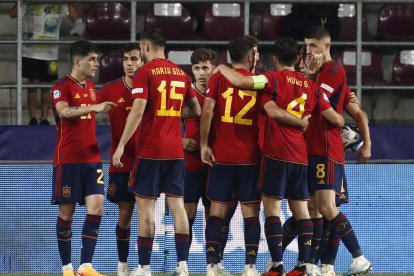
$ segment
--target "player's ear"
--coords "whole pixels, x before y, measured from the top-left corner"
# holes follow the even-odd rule
[[[272,58],[274,66],[277,68],[278,64],[278,60],[276,56],[273,56]]]

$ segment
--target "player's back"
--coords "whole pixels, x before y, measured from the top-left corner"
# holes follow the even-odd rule
[[[110,154],[113,155],[122,135],[126,122],[127,117],[131,109],[132,103],[131,94],[131,90],[126,83],[123,77],[107,83],[97,92],[98,102],[108,101],[116,103],[117,106],[112,107],[108,114],[111,132],[111,149]],[[121,168],[112,167],[112,159],[109,172],[128,172],[131,170],[132,164],[135,158],[135,146],[137,137],[136,132],[131,138],[125,146],[124,154],[121,158],[121,162],[125,165]]]
[[[291,114],[299,118],[309,115],[315,107],[318,99],[318,90],[315,84],[311,81],[305,78],[298,72],[286,70],[267,72],[263,74],[269,81],[262,95],[262,105],[272,100],[281,108],[286,110]],[[276,159],[287,161],[302,163],[307,164],[307,157],[306,144],[303,131],[299,128],[280,123],[268,117],[266,121],[265,140],[263,154]]]
[[[57,140],[54,159],[54,164],[65,163],[85,163],[100,162],[99,150],[96,137],[96,116],[94,112],[86,114],[77,118],[69,119],[64,119],[60,118],[55,106],[58,102],[62,101],[67,102],[69,107],[77,107],[89,105],[97,103],[94,83],[86,79],[85,85],[78,82],[69,75],[68,75],[55,82],[51,91],[52,105],[52,110],[55,118],[57,129]]]
[[[331,124],[315,109],[309,121],[309,125],[307,131],[307,137],[308,151],[309,155],[317,155],[327,157],[337,162],[342,163],[344,162],[344,152],[339,128],[336,127]],[[338,113],[342,113],[346,94],[347,93],[346,78],[346,74],[342,66],[339,65],[333,60],[322,66],[317,74],[316,84],[323,90],[329,99],[331,105]]]
[[[211,143],[215,158],[217,163],[228,164],[254,164],[259,162],[260,156],[260,152],[258,142],[258,129],[257,125],[258,115],[259,94],[257,91],[241,90],[235,87],[220,73],[216,73],[211,78],[209,84],[209,90],[206,96],[215,100],[216,104],[214,112],[213,129],[211,139]],[[252,76],[253,74],[244,69],[234,69],[238,72],[246,76]]]
[[[164,59],[153,59],[142,67],[134,78],[134,87],[132,97],[133,99],[140,98],[147,100],[146,108],[142,119],[138,141],[137,155],[143,158],[156,159],[172,159],[183,158],[181,127],[181,111],[184,100],[191,99],[194,95],[190,88],[191,86],[191,79],[184,71],[171,61]]]

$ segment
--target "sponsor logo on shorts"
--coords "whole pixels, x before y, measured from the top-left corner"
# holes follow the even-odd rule
[[[116,185],[112,183],[108,185],[108,193],[110,196],[114,196],[116,193]]]

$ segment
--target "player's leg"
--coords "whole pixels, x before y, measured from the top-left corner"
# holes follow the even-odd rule
[[[327,232],[330,233],[326,246],[322,253],[321,260],[321,276],[335,276],[336,274],[334,268],[337,253],[339,248],[340,240],[340,239],[336,231],[331,231],[333,232]],[[330,226],[329,222],[327,226]]]
[[[118,205],[119,214],[118,215],[118,222],[115,228],[115,234],[117,246],[118,258],[118,276],[125,276],[129,275],[129,269],[127,261],[128,260],[130,241],[130,225],[134,207],[135,199],[134,195],[128,191],[128,187],[129,173],[125,172],[113,172],[109,174],[109,182],[106,196],[109,201]]]
[[[82,184],[84,188],[83,193],[86,206],[86,217],[83,225],[82,234],[81,264],[77,272],[77,274],[85,276],[98,276],[102,275],[95,270],[92,266],[92,261],[98,237],[99,230],[104,208],[103,204],[104,200],[104,183],[102,165],[101,163],[91,163],[89,164],[83,164],[82,171],[83,178],[82,180]]]
[[[298,230],[298,240],[299,254],[295,268],[286,275],[291,276],[299,276],[306,275],[306,264],[308,260],[312,242],[313,232],[313,223],[310,217],[308,207],[309,195],[307,179],[307,166],[305,165],[285,162],[285,171],[290,182],[286,182],[285,195],[288,200],[289,206],[296,221],[296,227]]]
[[[261,230],[259,217],[260,203],[260,196],[257,190],[257,180],[259,175],[260,165],[255,165],[235,166],[237,187],[235,187],[235,192],[241,204],[241,208],[244,221],[245,258],[245,266],[241,276],[255,276],[259,274],[256,268],[256,263]]]
[[[272,265],[269,271],[263,274],[263,276],[280,276],[284,275],[282,241],[283,235],[283,231],[280,218],[281,201],[284,196],[286,188],[286,170],[284,163],[267,157],[264,157],[262,161],[259,182],[259,187],[261,191],[261,197],[264,207],[265,223],[264,225],[266,238],[272,261]]]
[[[211,200],[210,215],[207,221],[205,230],[206,248],[207,272],[207,276],[214,276],[219,274],[218,265],[220,258],[219,256],[222,249],[222,231],[226,224],[226,218],[229,206],[233,201],[233,192],[234,166],[228,165],[217,165],[211,168],[210,167],[208,182],[206,193],[206,197]]]
[[[350,223],[344,214],[340,212],[336,204],[336,200],[335,181],[343,182],[344,176],[343,168],[341,164],[337,164],[329,160],[328,163],[328,172],[335,172],[328,175],[328,182],[332,188],[330,189],[324,189],[316,191],[316,199],[318,203],[318,208],[326,220],[327,219],[331,224],[331,231],[336,231],[344,244],[353,257],[353,262],[349,271],[345,274],[346,276],[355,275],[361,273],[365,273],[369,271],[371,267],[371,263],[362,255],[362,252],[355,234]]]
[[[52,204],[59,204],[59,212],[56,225],[57,240],[59,252],[62,264],[62,271],[64,276],[74,276],[74,271],[71,261],[71,248],[73,215],[75,211],[76,202],[82,202],[81,193],[80,164],[61,164],[53,167],[52,188]]]
[[[43,83],[50,83],[55,81],[58,79],[57,70],[57,60],[53,60],[51,61],[42,61],[43,65],[42,65],[40,81]],[[41,89],[41,116],[39,121],[39,125],[49,125],[48,117],[50,108],[50,89]]]
[[[225,218],[223,227],[221,233],[220,248],[219,257],[218,270],[221,275],[222,276],[231,276],[231,274],[225,270],[224,263],[224,253],[225,249],[228,239],[230,230],[230,226],[231,220],[237,208],[238,202],[237,196],[235,195],[234,194],[233,202],[227,206],[227,212]]]
[[[207,172],[201,171],[186,171],[184,181],[184,199],[185,209],[187,214],[189,226],[189,249],[191,245],[193,234],[192,228],[196,218],[197,209],[198,203],[200,199],[205,193],[205,184],[207,180]]]
[[[189,224],[187,214],[184,205],[184,179],[185,173],[184,166],[184,160],[168,160],[163,162],[163,181],[160,183],[161,189],[167,196],[167,202],[168,206],[171,211],[174,220],[175,232],[175,242],[177,258],[177,263],[176,268],[172,275],[179,276],[189,275],[187,262],[189,250]]]

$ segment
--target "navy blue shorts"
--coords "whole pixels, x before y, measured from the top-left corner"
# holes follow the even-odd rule
[[[206,193],[207,198],[213,201],[225,203],[234,203],[235,194],[237,194],[238,200],[242,203],[256,202],[260,200],[260,195],[257,189],[257,181],[258,179],[260,166],[258,164],[254,165],[227,165],[217,164],[210,168]]]
[[[109,182],[107,192],[107,196],[106,196],[109,201],[114,203],[123,202],[135,202],[135,198],[134,194],[128,191],[128,183],[130,175],[130,173],[124,172],[112,172],[114,173],[109,173]]]
[[[280,198],[280,199],[284,198],[296,200],[309,200],[309,195],[307,183],[307,165],[303,164],[284,161],[273,159],[264,155],[262,162],[259,185],[262,194],[269,197]]]
[[[347,185],[344,168],[344,165],[340,163],[337,163],[328,158],[321,156],[313,155],[309,155],[308,177],[309,193],[314,196],[316,190],[334,190],[336,194],[336,202],[338,206],[344,203],[348,202],[348,196]]]
[[[185,164],[184,159],[162,160],[144,159],[145,158],[136,157],[129,182],[129,191],[134,193],[138,196],[152,198],[158,198],[162,192],[170,196],[184,197],[184,166]]]
[[[102,164],[100,163],[65,164],[61,164],[53,167],[52,190],[52,197],[51,204],[68,203],[78,203],[82,205],[85,204],[85,197],[90,195],[99,194],[104,195],[104,174],[102,168]]]
[[[204,206],[208,206],[212,205],[206,196],[206,188],[208,177],[208,171],[193,171],[185,170],[184,191],[184,203],[198,203],[201,197]]]

